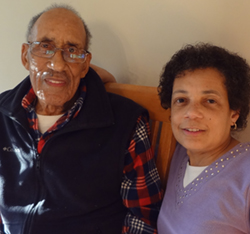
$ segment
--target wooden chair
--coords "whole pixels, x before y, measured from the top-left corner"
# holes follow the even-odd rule
[[[162,183],[163,188],[165,189],[171,160],[175,147],[176,142],[174,137],[172,133],[170,122],[170,109],[166,110],[161,107],[160,101],[158,96],[157,87],[141,86],[128,84],[112,83],[106,83],[105,86],[107,92],[115,93],[133,100],[148,110],[150,116],[151,132],[151,140],[152,146],[154,150],[156,158],[156,164]]]

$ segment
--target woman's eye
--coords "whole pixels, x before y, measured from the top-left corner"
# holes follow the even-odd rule
[[[177,97],[175,98],[172,99],[173,106],[175,103],[175,105],[179,105],[184,104],[188,101],[187,100],[186,98],[179,97]]]
[[[215,100],[211,99],[208,99],[207,102],[211,104],[215,103]]]
[[[176,103],[181,103],[185,102],[185,99],[184,98],[180,98],[176,100]]]

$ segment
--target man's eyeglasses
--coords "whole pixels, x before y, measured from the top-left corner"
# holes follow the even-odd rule
[[[61,50],[63,55],[64,60],[71,63],[84,63],[89,52],[82,49],[78,49],[76,46],[70,45],[65,45],[64,48],[56,48],[55,45],[49,42],[40,42],[36,41],[34,42],[30,42],[26,43],[29,44],[31,53],[36,56],[44,58],[52,58],[56,52],[56,50]]]

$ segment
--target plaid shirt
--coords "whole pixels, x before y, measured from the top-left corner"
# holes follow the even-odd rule
[[[132,139],[128,148],[125,153],[125,163],[123,173],[123,179],[120,192],[123,200],[124,205],[128,208],[128,212],[125,218],[122,234],[156,234],[156,223],[159,211],[160,204],[162,197],[162,193],[160,187],[160,179],[156,167],[149,139],[150,128],[147,119],[143,116],[139,116],[136,127],[134,131]],[[59,130],[73,118],[75,118],[83,106],[83,102],[86,94],[86,87],[83,80],[80,84],[81,92],[80,96],[71,109],[67,112],[52,126],[43,134],[41,134],[38,128],[38,120],[35,111],[35,106],[36,96],[32,88],[31,88],[22,101],[22,105],[27,111],[28,120],[34,136],[37,141],[37,150],[40,154],[43,148],[43,147],[48,139],[53,136],[54,132]]]

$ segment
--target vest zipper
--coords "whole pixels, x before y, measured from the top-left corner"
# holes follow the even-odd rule
[[[40,170],[41,163],[40,160],[40,156],[37,152],[36,154],[36,168],[39,172]]]
[[[27,218],[24,225],[23,232],[21,233],[26,234],[27,232],[27,234],[31,233],[32,225],[32,221],[36,212],[38,208],[38,205],[41,200],[40,198],[42,197],[42,191],[41,174],[40,176],[41,170],[41,158],[39,154],[36,149],[36,153],[35,154],[36,156],[34,160],[35,172],[37,179],[37,187],[36,192],[35,199],[32,205],[28,214],[27,213]]]
[[[25,131],[29,137],[31,141],[32,148],[33,148],[35,153],[34,164],[36,170],[35,171],[35,175],[37,178],[37,188],[35,192],[36,192],[35,199],[33,203],[34,204],[31,204],[28,214],[23,226],[22,234],[27,234],[31,233],[31,226],[33,218],[35,213],[38,208],[37,206],[39,202],[42,199],[38,199],[42,197],[42,191],[41,174],[41,158],[38,152],[37,153],[37,148],[35,144],[34,145],[34,140],[32,136],[31,135],[21,123],[16,118],[10,117],[10,118],[21,126]]]

